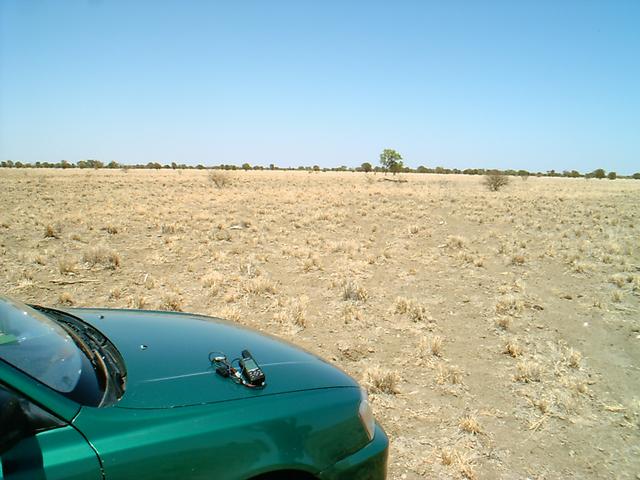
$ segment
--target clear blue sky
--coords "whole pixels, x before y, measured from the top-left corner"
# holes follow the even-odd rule
[[[522,168],[534,171],[576,169],[585,172],[599,167],[625,174],[640,171],[640,0],[422,1],[250,1],[0,0],[0,159],[25,162],[94,159],[127,163],[234,163],[337,166],[376,162],[382,148],[398,149],[409,166]]]

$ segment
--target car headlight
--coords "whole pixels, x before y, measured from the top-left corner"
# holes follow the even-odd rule
[[[361,399],[358,411],[360,419],[368,435],[370,441],[373,440],[375,432],[375,419],[370,405],[368,401],[368,396],[366,390],[361,389]]]

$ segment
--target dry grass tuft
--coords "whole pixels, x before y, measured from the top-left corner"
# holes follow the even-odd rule
[[[437,357],[441,357],[443,353],[443,347],[444,337],[437,335],[434,336],[429,339],[429,350],[432,355]]]
[[[242,288],[245,293],[256,295],[272,295],[276,293],[276,286],[274,282],[267,278],[261,276],[259,277],[251,278],[243,283]]]
[[[395,394],[399,393],[398,385],[400,378],[397,372],[376,366],[368,368],[365,372],[363,383],[371,393],[378,393]]]
[[[363,322],[363,315],[361,311],[352,303],[348,303],[342,308],[341,316],[345,324],[348,324],[356,322]]]
[[[218,295],[225,281],[225,277],[222,273],[218,272],[212,272],[202,278],[202,283],[205,288],[209,288],[212,295],[214,296]]]
[[[159,310],[174,311],[181,312],[183,305],[183,301],[179,295],[175,293],[170,293],[163,296],[161,301],[159,305]]]
[[[312,254],[303,260],[302,270],[305,272],[310,272],[314,270],[320,270],[321,268],[320,264],[320,260],[318,256],[314,254]]]
[[[515,340],[511,338],[505,345],[503,352],[509,355],[514,358],[520,357],[523,353],[523,349],[521,345]]]
[[[578,351],[573,349],[570,349],[568,353],[567,360],[568,365],[572,368],[577,369],[579,369],[582,358],[582,354]]]
[[[242,314],[237,307],[233,306],[226,306],[221,310],[219,314],[221,318],[231,321],[236,322],[241,322],[242,318]]]
[[[369,297],[367,290],[363,287],[354,281],[348,280],[343,283],[342,292],[342,299],[346,301],[348,300],[355,301],[365,302]]]
[[[462,236],[458,235],[451,235],[446,238],[446,246],[451,249],[460,249],[464,247],[466,243],[466,239]]]
[[[482,433],[482,429],[480,425],[475,416],[471,415],[466,415],[461,418],[459,422],[459,426],[461,430],[467,433],[476,434]]]
[[[65,275],[66,274],[70,274],[76,272],[77,268],[77,264],[75,260],[71,257],[65,256],[59,260],[58,265],[59,270],[61,274]]]
[[[503,316],[498,316],[495,320],[495,324],[499,329],[504,330],[509,330],[512,324],[512,319],[511,317],[502,315]]]
[[[172,224],[162,224],[161,227],[161,233],[164,234],[175,234],[177,230],[177,229],[176,225]]]
[[[446,466],[449,466],[454,465],[453,464],[456,459],[456,454],[455,450],[448,448],[441,450],[441,463]]]
[[[514,380],[524,383],[539,382],[541,381],[543,370],[542,366],[540,364],[530,361],[520,361],[517,366],[517,371],[514,377]]]
[[[59,296],[58,300],[59,304],[67,306],[73,306],[75,302],[72,296],[69,292],[62,292]]]
[[[109,294],[109,299],[114,300],[119,300],[122,296],[122,290],[118,287],[114,287],[110,289]]]
[[[419,233],[420,231],[420,226],[418,225],[410,225],[408,229],[409,234],[411,235],[415,235]]]
[[[521,313],[524,309],[524,301],[512,295],[506,295],[498,300],[495,307],[496,313],[503,315],[510,315],[515,316]]]
[[[436,382],[441,385],[446,384],[458,385],[463,383],[463,373],[461,369],[457,366],[453,365],[439,364],[436,368]]]
[[[55,225],[47,224],[44,228],[44,238],[56,238],[56,239],[60,238],[61,230],[60,226],[59,225]]]
[[[624,297],[624,295],[621,291],[617,290],[611,293],[611,300],[615,303],[621,303]]]
[[[119,254],[112,250],[102,246],[98,246],[90,248],[83,253],[82,261],[92,267],[99,265],[105,266],[107,268],[112,269],[116,269],[120,266],[121,262]]]
[[[208,178],[210,182],[220,189],[230,185],[231,183],[230,177],[226,173],[219,171],[212,171],[208,173]]]
[[[308,326],[307,317],[307,312],[308,298],[305,296],[302,297],[288,300],[282,307],[280,311],[273,316],[278,322],[288,324],[293,327],[300,329],[304,329]]]
[[[446,448],[440,451],[441,464],[450,467],[456,467],[462,477],[471,480],[475,480],[477,477],[473,468],[473,463],[468,455],[464,455],[452,448]]]
[[[609,277],[609,282],[615,285],[619,288],[623,287],[627,281],[627,277],[623,275],[619,274],[616,274]]]
[[[394,313],[406,315],[413,321],[416,322],[430,319],[426,307],[416,301],[416,300],[403,297],[396,297],[394,304]]]
[[[134,295],[129,298],[128,304],[130,308],[142,310],[146,308],[148,304],[147,299],[142,295]]]
[[[520,266],[525,264],[525,256],[521,254],[517,254],[513,256],[512,257],[510,263],[511,265],[515,265]]]

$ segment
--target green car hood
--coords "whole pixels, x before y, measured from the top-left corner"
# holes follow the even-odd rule
[[[96,328],[109,338],[123,356],[127,370],[127,381],[125,394],[115,406],[122,408],[139,409],[158,409],[188,406],[315,389],[343,387],[357,387],[357,383],[346,374],[317,357],[281,340],[223,320],[209,317],[171,312],[103,309],[64,309],[69,313],[78,317]],[[243,349],[249,350],[266,375],[266,387],[260,390],[252,389],[237,384],[216,374],[208,359],[209,352],[224,352],[230,360],[239,356]]]

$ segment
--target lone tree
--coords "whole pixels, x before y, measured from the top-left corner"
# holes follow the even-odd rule
[[[617,173],[614,171],[610,171],[607,176],[608,179],[611,180],[615,180],[617,177]]]
[[[592,172],[592,176],[598,179],[602,179],[606,177],[605,170],[600,168],[598,169],[597,169]]]
[[[496,171],[487,173],[484,178],[484,183],[490,191],[497,191],[501,188],[509,183],[510,179],[508,176]]]
[[[367,173],[372,171],[372,167],[371,163],[367,162],[365,162],[361,164],[361,167],[360,167],[363,172]]]
[[[380,163],[386,170],[391,171],[394,175],[403,169],[402,156],[396,151],[392,149],[384,149],[379,157]]]

